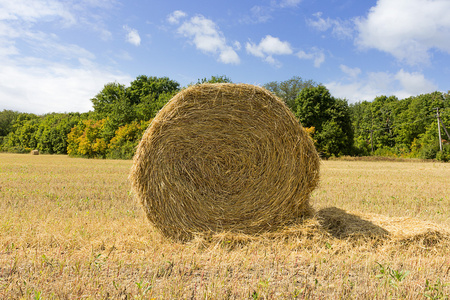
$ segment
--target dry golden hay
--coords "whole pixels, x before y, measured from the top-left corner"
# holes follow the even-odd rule
[[[381,228],[382,228],[388,232],[393,240],[400,242],[403,244],[417,244],[432,245],[443,241],[450,242],[450,233],[448,229],[431,222],[429,222],[409,217],[391,217],[375,214],[360,214],[359,215],[366,220]]]
[[[398,246],[410,246],[425,249],[439,245],[446,249],[450,246],[450,229],[433,223],[413,218],[403,217],[388,217],[382,215],[347,211],[334,207],[327,207],[316,212],[314,217],[305,220],[301,223],[289,225],[275,232],[265,232],[257,235],[239,234],[228,232],[197,236],[194,242],[204,247],[211,247],[219,244],[228,248],[254,243],[261,244],[270,244],[288,241],[290,246],[299,244],[303,247],[323,247],[328,242],[335,245],[339,244],[349,249],[363,245],[368,248],[381,246],[398,248]]]
[[[310,138],[284,103],[268,91],[260,87],[244,84],[203,84],[189,87],[172,98],[154,119],[144,134],[136,152],[130,178],[134,192],[141,202],[150,222],[166,236],[176,240],[189,240],[199,233],[229,232],[251,234],[274,231],[310,214],[309,194],[316,188],[319,178],[319,157]]]
[[[39,155],[39,150],[32,150],[31,153],[31,155]]]

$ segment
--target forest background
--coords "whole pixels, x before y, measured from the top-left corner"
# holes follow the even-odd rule
[[[450,127],[450,93],[435,92],[402,99],[392,96],[379,96],[371,101],[365,101],[349,104],[347,100],[333,97],[326,87],[311,80],[306,80],[296,76],[288,80],[280,82],[269,82],[263,86],[272,92],[284,101],[313,139],[317,149],[323,158],[346,156],[380,156],[410,158],[433,159],[444,161],[450,161],[450,137],[445,126]],[[129,87],[115,82],[107,83],[101,91],[92,98],[93,110],[85,113],[72,112],[66,113],[50,113],[42,115],[6,110],[0,111],[0,152],[26,153],[34,149],[46,154],[66,154],[76,157],[121,159],[131,159],[145,130],[158,112],[181,88],[179,83],[166,77],[153,77],[141,75],[131,82]],[[203,78],[192,84],[232,82],[230,78],[223,76],[213,76],[209,79]],[[442,151],[439,142],[439,132],[442,137]]]

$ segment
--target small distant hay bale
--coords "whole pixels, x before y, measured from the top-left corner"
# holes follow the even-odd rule
[[[32,150],[31,153],[31,155],[39,155],[39,150]]]
[[[147,129],[137,149],[130,175],[133,191],[142,204],[149,220],[164,235],[172,239],[186,241],[198,234],[224,232],[255,234],[274,231],[311,214],[309,195],[316,188],[319,178],[319,158],[312,141],[285,104],[271,93],[260,87],[244,84],[203,84],[190,87],[175,95],[158,114]]]

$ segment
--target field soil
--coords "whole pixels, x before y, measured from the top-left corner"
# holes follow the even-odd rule
[[[92,160],[46,155],[0,154],[0,299],[448,299],[450,294],[450,165],[436,162],[392,161],[322,161],[320,186],[310,197],[316,216],[277,232],[254,236],[226,233],[198,237],[188,243],[177,243],[164,238],[150,225],[131,192],[128,176],[132,162],[123,160]]]

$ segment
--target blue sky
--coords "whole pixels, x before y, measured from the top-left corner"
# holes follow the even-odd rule
[[[297,76],[323,84],[328,88],[333,96],[346,99],[351,103],[364,100],[371,100],[380,95],[395,95],[401,99],[414,95],[436,91],[447,92],[450,88],[450,0],[384,0],[372,1],[350,0],[327,0],[201,1],[47,0],[0,0],[0,110],[7,109],[36,113],[84,111],[92,110],[91,100],[107,82],[117,82],[127,85],[139,75],[169,77],[184,86],[210,75],[225,75],[237,82],[261,85],[271,81],[282,81]]]

